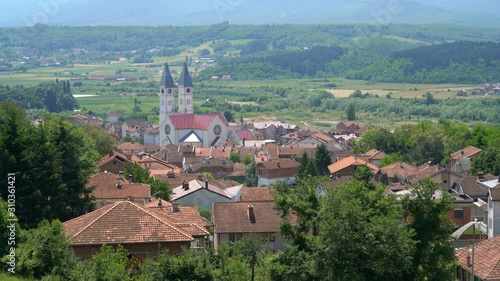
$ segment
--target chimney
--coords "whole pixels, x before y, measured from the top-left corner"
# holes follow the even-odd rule
[[[158,202],[158,207],[161,208],[162,208],[162,204],[161,197]]]
[[[480,180],[484,179],[484,172],[482,171],[477,171],[478,180],[479,178]]]
[[[255,218],[254,209],[253,205],[248,205],[248,218],[250,222],[251,223],[255,223]]]
[[[111,150],[108,155],[110,156],[108,157],[112,157],[114,154],[113,150],[112,152]]]
[[[133,182],[133,176],[134,175],[130,174],[128,176],[129,178],[129,180],[132,184]]]
[[[187,181],[183,181],[182,186],[184,190],[189,190],[189,183]]]
[[[464,155],[464,150],[461,150],[461,155]]]
[[[208,189],[209,184],[207,179],[206,181],[205,179],[205,188]]]
[[[197,176],[197,179],[201,181],[203,181],[203,174],[199,173]]]
[[[400,168],[403,169],[404,169],[404,167],[403,162],[400,162]]]
[[[178,201],[173,201],[171,202],[172,206],[172,211],[175,212],[179,212],[179,210]]]
[[[117,188],[120,189],[122,188],[122,184],[121,181],[118,181],[116,185]]]

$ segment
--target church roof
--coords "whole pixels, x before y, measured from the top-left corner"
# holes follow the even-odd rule
[[[174,84],[168,64],[169,63],[165,63],[165,66],[159,86],[165,88],[175,88],[175,84]]]
[[[189,87],[193,87],[193,85],[191,77],[189,71],[187,67],[187,63],[185,61],[183,68],[179,81],[179,86]]]
[[[214,113],[212,114],[182,114],[170,115],[169,117],[173,124],[176,129],[207,129],[212,123],[217,116],[227,127],[228,125],[227,121],[221,113]]]

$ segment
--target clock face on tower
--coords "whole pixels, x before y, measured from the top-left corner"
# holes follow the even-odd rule
[[[166,127],[164,128],[165,130],[165,134],[168,134],[166,135],[170,134],[170,127],[168,124],[164,126]]]
[[[186,94],[187,92],[188,94],[191,92],[191,88],[187,88],[186,90]]]
[[[172,89],[168,89],[167,92],[168,94],[172,94]]]
[[[216,125],[213,130],[214,134],[216,135],[220,135],[221,133],[221,127],[220,125]]]

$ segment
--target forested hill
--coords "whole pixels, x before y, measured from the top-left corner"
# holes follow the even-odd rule
[[[357,71],[348,71],[345,76],[349,78],[377,81],[382,82],[436,83],[489,83],[497,80],[500,75],[500,44],[493,42],[465,42],[446,43],[437,45],[419,47],[414,49],[396,52],[390,56],[382,59],[376,63]]]

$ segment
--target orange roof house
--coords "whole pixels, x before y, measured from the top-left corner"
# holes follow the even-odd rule
[[[258,186],[264,185],[268,186],[278,181],[282,181],[286,184],[292,185],[296,183],[295,178],[298,172],[299,163],[297,161],[289,159],[279,159],[281,160],[276,160],[260,162],[257,165]]]
[[[473,146],[469,146],[465,148],[453,153],[450,155],[451,159],[450,167],[454,171],[461,174],[463,173],[467,173],[469,170],[471,166],[471,162],[474,158],[478,156],[482,150]]]
[[[63,224],[66,234],[75,253],[79,258],[86,259],[91,257],[94,253],[98,252],[103,244],[110,245],[116,245],[120,244],[135,258],[141,260],[148,255],[153,255],[164,249],[168,249],[170,253],[180,253],[182,247],[189,247],[193,237],[189,233],[177,226],[166,216],[160,213],[135,203],[128,201],[120,201],[104,207],[92,212],[65,222]]]
[[[472,254],[474,254],[474,271],[475,278],[486,281],[500,281],[500,236],[497,236],[490,239],[481,241],[481,242],[475,244],[474,253],[472,253],[472,245],[456,250],[455,254],[458,260],[458,267],[454,275],[460,280],[468,280],[472,272]]]
[[[348,176],[352,175],[358,166],[365,166],[369,168],[376,174],[379,172],[379,168],[373,164],[370,163],[358,157],[350,156],[343,159],[328,166],[330,174],[337,176]]]
[[[143,205],[149,202],[149,199],[151,195],[151,188],[149,184],[135,183],[131,183],[123,178],[121,175],[117,175],[110,173],[99,173],[92,176],[92,177],[86,187],[94,187],[92,194],[96,199],[99,208],[113,203],[117,201],[128,200],[133,201],[139,204]]]
[[[102,157],[100,161],[96,166],[101,172],[105,172],[106,171],[115,174],[119,174],[120,172],[125,170],[125,164],[129,164],[132,163],[126,156],[118,152],[112,152]]]
[[[214,246],[216,250],[219,245],[228,242],[233,242],[251,234],[256,234],[267,239],[269,247],[275,251],[284,249],[283,244],[277,235],[278,227],[281,221],[281,217],[274,207],[273,201],[249,202],[218,203],[214,203],[212,210],[212,221],[214,225]]]
[[[394,181],[392,180],[397,179],[400,181],[408,177],[413,174],[417,171],[417,168],[414,166],[405,162],[396,162],[394,164],[380,168],[381,173],[383,174],[387,174],[389,181]]]

